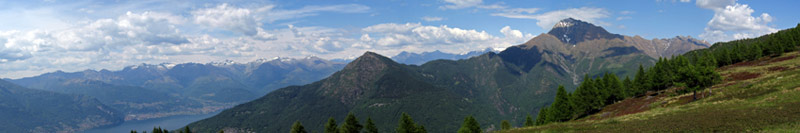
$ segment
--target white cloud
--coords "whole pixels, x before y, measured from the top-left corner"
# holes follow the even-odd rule
[[[236,32],[247,35],[253,35],[258,34],[257,28],[261,25],[258,21],[252,14],[256,13],[248,9],[232,7],[225,3],[212,8],[201,9],[190,12],[194,17],[194,21],[195,23],[215,28],[220,28]],[[264,8],[271,8],[274,6],[268,6]]]
[[[448,5],[440,6],[441,9],[459,9],[471,7],[477,6],[481,4],[482,4],[482,0],[444,0],[444,2],[448,3]]]
[[[505,37],[514,38],[522,38],[524,37],[522,32],[518,30],[514,30],[509,27],[511,26],[504,26],[500,31]]]
[[[0,31],[0,43],[2,44],[0,58],[0,74],[6,77],[16,78],[55,70],[74,71],[89,69],[120,68],[126,65],[136,64],[144,62],[153,63],[160,61],[167,61],[173,56],[196,54],[211,54],[215,52],[222,52],[241,51],[242,46],[231,47],[220,45],[201,45],[197,38],[187,36],[180,32],[176,25],[186,24],[183,17],[172,15],[167,13],[151,12],[135,13],[129,12],[114,19],[100,19],[76,25],[73,27],[61,30]]]
[[[441,17],[434,17],[426,16],[421,18],[422,20],[430,22],[435,21],[441,21],[445,19]]]
[[[514,45],[523,43],[534,36],[530,34],[524,34],[518,30],[511,29],[508,25],[499,30],[504,36],[500,37],[491,35],[483,31],[457,28],[444,25],[438,26],[429,26],[416,23],[397,24],[395,23],[386,23],[371,26],[361,29],[364,33],[358,42],[354,46],[366,48],[370,48],[370,50],[376,50],[389,53],[388,55],[402,51],[420,51],[441,50],[447,52],[455,52],[457,53],[465,51],[478,50],[486,48],[504,48]]]
[[[357,56],[367,50],[389,55],[405,51],[416,52],[438,50],[454,53],[492,48],[502,48],[523,43],[534,36],[506,26],[498,30],[502,35],[492,35],[483,30],[466,29],[444,25],[423,25],[419,23],[384,23],[357,29],[289,25],[285,28],[263,28],[275,21],[318,15],[328,12],[347,13],[360,13],[369,11],[370,7],[354,4],[315,6],[307,6],[297,9],[279,9],[274,5],[238,7],[226,4],[219,4],[197,9],[184,8],[174,13],[134,11],[130,12],[110,13],[106,10],[95,8],[94,14],[116,14],[109,17],[86,18],[79,22],[58,28],[39,28],[16,30],[0,30],[0,78],[19,78],[59,70],[71,72],[89,69],[119,69],[132,64],[170,62],[174,63],[195,62],[207,62],[228,59],[243,62],[278,56],[289,57],[298,57],[314,55],[329,58],[341,58]],[[539,9],[531,8],[520,8],[508,9],[500,4],[491,7],[517,13],[534,13]],[[241,35],[230,36],[211,33],[203,28],[209,28],[230,31]],[[479,5],[475,8],[490,9],[491,5]]]
[[[451,28],[445,25],[439,26],[424,26],[418,23],[415,24],[411,23],[402,24],[388,23],[386,24],[380,24],[367,27],[362,30],[368,33],[373,33],[384,34],[385,36],[375,42],[376,45],[391,46],[397,46],[417,44],[431,44],[444,45],[458,43],[487,40],[493,37],[484,31],[468,30],[457,28]]]
[[[751,15],[755,11],[745,4],[734,3],[736,2],[731,0],[719,1],[697,0],[697,6],[700,7],[713,10],[715,13],[712,19],[708,23],[704,33],[698,36],[708,41],[713,42],[727,41],[737,39],[751,38],[778,31],[778,30],[767,25],[774,19],[769,14],[763,13],[759,16],[753,16]],[[730,5],[723,5],[728,4]]]
[[[490,15],[510,18],[527,19],[533,19],[538,20],[537,25],[544,29],[550,29],[553,25],[559,21],[570,17],[584,21],[601,25],[609,25],[608,23],[598,20],[600,19],[609,17],[609,13],[606,9],[600,8],[580,7],[582,8],[573,8],[561,10],[552,11],[539,14],[519,13],[510,12],[494,13]]]

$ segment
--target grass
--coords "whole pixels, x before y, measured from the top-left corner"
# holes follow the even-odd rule
[[[759,60],[743,63],[747,65],[735,65],[718,69],[725,79],[722,83],[716,85],[699,94],[707,94],[702,98],[692,101],[692,93],[680,95],[667,93],[656,96],[657,100],[649,100],[650,109],[642,112],[620,116],[597,119],[598,115],[602,115],[605,111],[609,111],[613,114],[615,110],[605,110],[587,118],[575,121],[560,123],[556,123],[540,126],[519,128],[501,131],[514,133],[519,132],[795,132],[800,131],[800,81],[800,58],[796,58],[799,53],[793,52],[774,58],[763,58]],[[616,104],[627,104],[624,101]]]

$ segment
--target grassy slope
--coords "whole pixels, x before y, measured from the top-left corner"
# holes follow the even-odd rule
[[[692,102],[692,94],[678,95],[668,92],[661,95],[640,97],[620,102],[616,104],[642,105],[641,101],[647,103],[642,106],[612,107],[612,105],[602,111],[584,119],[570,122],[549,124],[541,126],[512,129],[502,132],[654,132],[677,131],[757,131],[778,132],[795,131],[800,130],[800,81],[800,59],[797,52],[791,52],[775,58],[763,58],[757,61],[745,62],[717,69],[726,80],[703,92],[708,96]],[[638,112],[630,110],[637,110],[642,112],[625,115],[625,113]]]

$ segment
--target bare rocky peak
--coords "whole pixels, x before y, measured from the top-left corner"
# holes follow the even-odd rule
[[[616,38],[622,39],[623,37],[622,35],[614,34],[610,33],[601,27],[595,25],[584,21],[578,20],[571,18],[567,18],[556,23],[553,28],[547,33],[554,36],[564,43],[569,44],[576,44],[585,41],[589,40],[602,39],[608,39],[610,40]]]

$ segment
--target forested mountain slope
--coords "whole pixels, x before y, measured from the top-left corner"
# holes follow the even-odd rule
[[[534,114],[542,107],[550,103],[559,84],[573,89],[582,79],[584,75],[599,76],[606,72],[632,76],[639,65],[651,66],[659,55],[638,47],[651,47],[658,44],[643,43],[637,44],[629,43],[619,38],[595,38],[588,36],[580,42],[565,43],[554,35],[542,34],[521,45],[510,47],[499,53],[492,52],[464,60],[436,60],[418,66],[400,64],[380,55],[368,52],[349,64],[345,68],[325,79],[303,86],[294,86],[280,89],[261,98],[224,111],[217,116],[190,124],[192,129],[207,132],[222,130],[231,131],[287,132],[292,123],[299,121],[312,131],[320,131],[327,118],[333,117],[339,120],[349,112],[354,113],[361,121],[371,116],[380,130],[386,132],[393,131],[402,112],[406,112],[427,129],[432,132],[450,132],[458,130],[458,125],[464,117],[472,115],[487,127],[493,126],[492,121],[508,120],[514,123],[522,123],[527,115]],[[581,26],[595,26],[578,20],[563,20]],[[585,32],[589,34],[610,34],[597,30]],[[679,43],[683,45],[706,46],[706,43],[693,44],[687,43]],[[579,27],[567,27],[569,29],[584,29]],[[577,30],[568,30],[567,35]]]
[[[728,131],[779,130],[797,130],[799,116],[796,108],[799,101],[795,93],[800,85],[797,81],[800,74],[796,69],[800,67],[797,50],[800,49],[800,23],[797,27],[754,38],[714,44],[712,48],[696,50],[683,55],[661,60],[646,71],[641,68],[634,79],[621,82],[611,74],[607,74],[601,79],[585,80],[574,93],[567,93],[560,87],[552,106],[541,109],[535,124],[540,126],[509,130],[513,132],[570,131],[590,131],[611,132],[626,131],[630,132],[653,131]],[[600,97],[586,97],[593,93],[599,94]],[[570,121],[565,123],[557,122]]]

